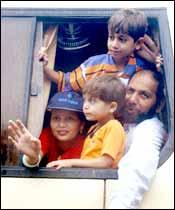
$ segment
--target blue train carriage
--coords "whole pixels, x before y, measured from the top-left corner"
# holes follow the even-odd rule
[[[109,195],[113,188],[113,184],[118,178],[116,169],[63,168],[59,171],[54,169],[40,168],[36,170],[30,170],[19,165],[20,154],[16,151],[14,147],[7,139],[7,123],[10,118],[14,120],[18,118],[22,120],[28,128],[35,136],[39,136],[42,127],[48,125],[48,114],[45,110],[48,100],[56,90],[56,86],[48,81],[43,75],[42,64],[38,62],[36,55],[39,49],[43,44],[48,46],[49,58],[49,65],[57,69],[72,70],[89,56],[106,52],[107,28],[107,20],[116,9],[50,9],[2,8],[1,13],[1,114],[1,194],[2,208],[65,208],[69,209],[86,208],[100,209],[105,208],[108,202]],[[172,208],[174,200],[173,199],[174,188],[171,183],[173,175],[174,147],[174,68],[172,46],[170,35],[166,8],[157,8],[155,9],[142,9],[148,17],[149,27],[149,34],[160,46],[164,60],[164,64],[162,70],[165,78],[166,94],[166,105],[160,116],[166,126],[168,133],[167,140],[161,152],[159,166],[157,173],[150,190],[145,196],[141,204],[140,208]],[[45,31],[50,27],[52,28],[49,40],[43,39]],[[103,34],[97,38],[96,34]],[[69,57],[69,62],[62,62],[68,59]],[[70,39],[71,34],[74,38]]]

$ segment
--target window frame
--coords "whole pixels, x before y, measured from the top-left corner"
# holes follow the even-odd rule
[[[166,82],[166,90],[168,109],[168,127],[170,128],[169,132],[168,139],[160,154],[159,167],[170,157],[174,150],[174,114],[173,110],[174,106],[174,81],[172,75],[174,71],[174,63],[172,45],[170,35],[167,13],[165,8],[159,8],[143,9],[139,9],[144,12],[148,17],[152,17],[157,19],[159,24],[160,42],[161,47],[162,45],[162,53],[164,60],[164,69],[167,69],[164,73]],[[120,8],[102,9],[97,8],[95,9],[55,9],[21,8],[1,8],[1,17],[36,17],[37,21],[57,22],[61,23],[62,22],[98,22],[98,23],[102,22],[107,21],[113,12]],[[110,179],[117,178],[117,171],[114,169],[81,169],[76,168],[68,169],[64,168],[60,171],[47,169],[48,168],[40,168],[36,170],[31,170],[21,167],[5,166],[1,166],[1,176],[12,176],[16,177],[20,176],[31,177],[55,177],[59,178],[64,176],[64,178],[95,178]],[[105,176],[101,176],[102,173]],[[70,171],[72,175],[70,176]],[[167,31],[167,33],[163,32]]]

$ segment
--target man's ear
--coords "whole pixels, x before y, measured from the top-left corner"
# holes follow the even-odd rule
[[[140,50],[142,46],[142,45],[144,42],[144,37],[140,37],[135,43],[135,50]]]
[[[110,113],[114,113],[117,109],[118,105],[117,102],[111,102],[110,107]]]

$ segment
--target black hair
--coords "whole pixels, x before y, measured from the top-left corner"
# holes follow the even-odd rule
[[[113,14],[109,20],[108,23],[108,32],[113,34],[116,33],[125,33],[132,37],[134,40],[134,42],[138,40],[139,38],[144,36],[146,32],[148,27],[148,23],[147,18],[143,12],[138,10],[132,9],[121,9]]]

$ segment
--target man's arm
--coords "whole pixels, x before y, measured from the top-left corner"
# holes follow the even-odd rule
[[[135,52],[141,57],[147,61],[156,65],[157,70],[160,70],[160,68],[163,63],[163,59],[160,53],[160,49],[159,49],[151,38],[147,35],[145,35],[143,41],[143,42],[140,49]]]

